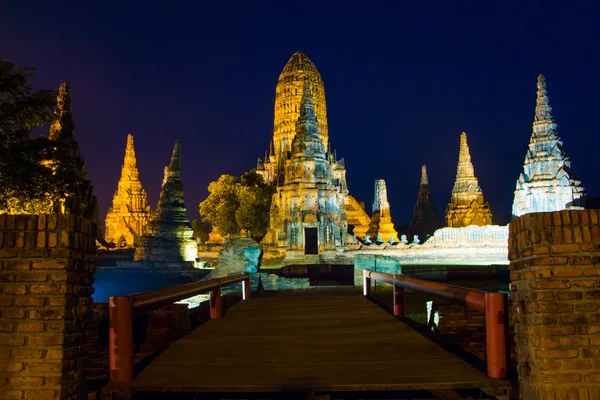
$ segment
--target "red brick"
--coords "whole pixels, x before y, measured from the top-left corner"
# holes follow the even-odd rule
[[[579,382],[581,379],[581,375],[576,373],[562,373],[558,374],[544,374],[546,382],[547,381],[560,383],[569,382]]]
[[[589,346],[591,340],[587,337],[562,337],[560,338],[559,339],[559,345],[562,346],[569,346],[574,347],[585,346]]]
[[[36,390],[25,390],[24,392],[25,400],[56,400],[60,398],[58,392],[54,390],[46,389],[38,389]]]
[[[541,303],[536,305],[536,312],[545,313],[560,313],[571,312],[573,309],[573,304],[567,303],[553,303],[547,304]]]
[[[42,350],[34,349],[30,349],[14,348],[16,349],[12,349],[12,357],[16,359],[38,359],[42,358],[43,352]]]
[[[541,265],[562,265],[567,263],[568,259],[567,257],[561,256],[557,256],[555,257],[550,257],[542,258],[540,259],[541,263]]]
[[[52,362],[25,362],[25,370],[32,372],[62,372],[62,364],[59,362],[50,363]]]
[[[23,363],[15,362],[6,363],[2,362],[1,364],[0,362],[0,372],[15,372],[22,371],[23,369]]]
[[[7,400],[19,400],[23,398],[23,392],[20,390],[2,390],[4,391],[0,391],[0,399]]]
[[[533,292],[531,296],[532,300],[541,301],[550,301],[554,300],[554,293],[550,291],[544,291],[542,292]],[[570,292],[566,292],[564,293],[568,293]],[[563,292],[558,292],[561,293]]]
[[[558,280],[542,280],[530,282],[531,286],[538,289],[565,289],[571,287],[571,282],[568,280]]]
[[[46,281],[47,277],[47,274],[43,272],[21,272],[16,276],[18,276],[18,280],[21,282],[39,282]]]
[[[591,290],[593,291],[588,291],[584,293],[584,298],[587,299],[600,299],[600,290]]]
[[[539,330],[539,334],[550,336],[564,336],[571,335],[575,334],[575,327],[571,326],[551,326],[547,327],[540,327]]]
[[[32,336],[28,337],[27,341],[28,345],[33,346],[39,346],[43,348],[54,345],[62,345],[65,341],[63,335],[52,335],[48,336]]]
[[[585,268],[584,271],[585,275],[588,276],[600,275],[600,268],[595,267],[593,268]]]
[[[33,306],[40,307],[44,305],[46,300],[45,298],[37,296],[33,295],[35,296],[21,296],[16,298],[15,300],[15,304],[19,306]]]
[[[584,376],[584,380],[587,382],[594,382],[599,383],[600,381],[600,372],[592,372],[594,373],[589,373]]]
[[[582,357],[585,358],[595,358],[599,356],[600,356],[600,349],[595,348],[591,349],[583,348],[585,349],[581,349]]]
[[[64,263],[60,262],[50,259],[47,260],[35,262],[32,263],[32,267],[35,269],[61,269],[65,268],[65,267]]]
[[[60,294],[67,293],[67,286],[65,285],[51,285],[46,284],[42,285],[31,285],[30,288],[31,293],[52,294]]]
[[[22,295],[27,293],[27,287],[24,285],[16,285],[12,284],[14,285],[6,285],[4,288],[4,293],[10,295]]]
[[[12,323],[4,322],[0,322],[0,332],[12,332],[14,329],[14,324]]]
[[[552,246],[551,251],[554,253],[578,253],[580,250],[580,245],[578,244],[556,244]]]
[[[564,370],[581,370],[588,369],[592,368],[592,364],[590,360],[566,360],[562,361],[562,363]]]
[[[65,310],[58,310],[42,309],[40,310],[31,310],[29,313],[29,319],[39,319],[50,320],[61,319],[65,317]]]
[[[1,274],[0,272],[0,282],[15,282],[16,278],[16,275],[13,273],[2,272]]]
[[[9,346],[17,346],[24,345],[25,341],[25,338],[21,336],[0,336],[0,340],[2,345]]]
[[[556,295],[557,300],[561,301],[568,300],[581,300],[583,297],[583,292],[579,291],[565,291],[561,292],[557,292]]]
[[[580,267],[558,267],[553,270],[554,276],[559,277],[578,277],[583,275],[583,269]]]
[[[24,310],[20,308],[5,308],[2,312],[3,319],[4,318],[17,319],[24,318],[25,314]]]
[[[536,356],[540,358],[560,359],[573,358],[577,358],[579,353],[577,349],[549,349],[547,350],[536,350]]]
[[[43,332],[44,330],[44,324],[42,323],[19,323],[16,328],[17,332]]]
[[[595,280],[591,279],[574,279],[573,282],[573,287],[581,287],[590,288],[595,286]]]
[[[558,316],[558,323],[562,325],[573,325],[586,324],[587,320],[586,315],[582,314],[565,314],[567,315],[562,315]]]

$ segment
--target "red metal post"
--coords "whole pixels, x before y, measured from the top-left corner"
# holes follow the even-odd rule
[[[363,270],[363,293],[365,297],[370,297],[371,293],[371,279],[369,275],[371,271],[365,270]]]
[[[110,374],[111,381],[118,382],[127,382],[133,380],[133,353],[132,298],[129,296],[115,296],[109,298],[109,314],[110,318],[109,339],[109,352]]]
[[[485,296],[486,310],[486,331],[487,353],[487,373],[490,378],[505,378],[507,374],[506,343],[505,330],[506,317],[505,308],[505,296],[500,293],[492,293],[486,292]]]
[[[404,311],[404,288],[400,286],[394,284],[393,310],[394,316],[400,317],[404,317],[405,316]]]
[[[220,319],[222,316],[222,305],[221,292],[220,287],[217,288],[210,291],[210,319]]]
[[[249,277],[243,281],[242,293],[243,295],[243,300],[247,300],[251,298],[251,292],[250,279]]]

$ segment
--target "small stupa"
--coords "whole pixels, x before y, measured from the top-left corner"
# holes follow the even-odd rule
[[[159,267],[183,266],[185,262],[194,261],[197,253],[197,246],[189,220],[184,202],[184,192],[181,177],[181,167],[180,144],[178,139],[174,147],[170,164],[164,168],[164,177],[157,207],[140,240],[140,244],[136,249],[134,257],[136,261],[143,260],[152,262]]]
[[[113,197],[112,206],[108,211],[105,222],[106,223],[105,238],[106,242],[114,244],[116,249],[125,248],[132,248],[137,245],[145,227],[151,216],[151,211],[150,207],[147,203],[147,195],[139,178],[139,172],[137,167],[136,156],[134,146],[134,137],[128,133],[124,161],[117,189]]]
[[[442,227],[442,225],[437,216],[437,212],[429,187],[429,182],[426,165],[423,165],[421,171],[421,178],[417,200],[413,214],[413,218],[409,225],[409,234],[412,238],[415,235],[419,236],[420,240],[424,241],[427,235],[432,235],[438,229]]]
[[[398,240],[398,236],[391,219],[390,207],[387,196],[387,192],[385,180],[381,179],[375,181],[374,194],[371,221],[367,234],[370,240],[374,242],[380,240],[384,242],[390,242],[390,238],[397,242]]]
[[[512,210],[513,217],[517,217],[527,213],[557,211],[565,209],[575,209],[580,208],[583,195],[583,188],[580,181],[576,179],[571,169],[571,163],[563,147],[563,143],[557,132],[557,125],[552,115],[546,88],[546,82],[544,76],[540,74],[538,78],[536,107],[532,133],[522,172],[517,181]]]
[[[475,175],[467,140],[466,132],[462,132],[460,139],[460,146],[457,173],[450,201],[446,209],[446,221],[448,227],[466,227],[472,225],[484,226],[492,224],[492,214],[488,204],[484,199],[482,190]]]

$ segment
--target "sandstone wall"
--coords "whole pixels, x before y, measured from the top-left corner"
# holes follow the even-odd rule
[[[0,215],[0,304],[2,314],[0,318],[0,398],[13,399],[78,399],[87,397],[85,370],[90,346],[91,296],[96,254],[96,225],[90,221],[71,215]]]
[[[510,224],[509,253],[511,274],[512,306],[511,313],[515,327],[519,376],[520,396],[524,399],[542,398],[563,399],[600,399],[600,237],[599,210],[566,210],[557,212],[527,214],[516,219]]]

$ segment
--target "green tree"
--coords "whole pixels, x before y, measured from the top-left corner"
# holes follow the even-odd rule
[[[43,90],[33,91],[28,79],[34,76],[33,68],[18,67],[0,57],[0,209],[5,209],[8,205],[10,200],[18,197],[20,202],[26,203],[36,199],[43,199],[55,191],[57,186],[51,170],[43,163],[50,158],[51,149],[48,139],[42,136],[35,138],[29,137],[33,130],[52,120],[52,111],[56,96],[56,92],[49,90]]]
[[[265,235],[269,225],[269,214],[272,194],[275,192],[273,187],[264,183],[262,177],[253,170],[246,173],[240,178],[230,175],[222,175],[219,180],[209,185],[209,197],[200,204],[200,213],[203,217],[207,221],[223,235],[237,235],[242,230],[249,231],[253,237],[259,238]]]
[[[209,240],[209,236],[210,228],[207,223],[199,219],[194,219],[192,222],[193,236],[195,240],[202,242],[200,243],[205,243]]]
[[[200,205],[200,215],[214,227],[217,228],[222,235],[232,235],[239,234],[240,230],[235,218],[235,212],[239,205],[237,193],[239,185],[239,179],[232,175],[227,174],[220,176],[217,182],[211,182],[208,187],[209,195]]]

